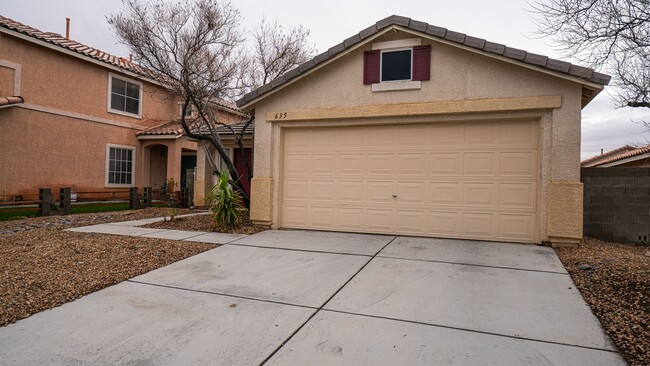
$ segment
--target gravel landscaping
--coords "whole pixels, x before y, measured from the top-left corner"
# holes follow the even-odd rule
[[[584,297],[628,363],[633,366],[650,365],[650,248],[639,247],[602,241],[586,237],[578,248],[560,248],[555,250]]]
[[[237,234],[244,234],[251,235],[266,230],[265,228],[252,225],[246,215],[243,219],[241,224],[230,230],[222,230],[217,227],[213,217],[209,214],[187,217],[176,218],[172,221],[158,222],[142,226],[140,227],[152,228],[169,229],[194,231],[219,232]]]
[[[68,232],[64,228],[111,222],[132,220],[170,215],[170,209],[156,209],[46,217],[0,222],[0,309],[0,327],[36,313],[65,303],[108,286],[216,247],[212,244],[134,237]],[[177,214],[189,213],[189,210],[176,210]]]

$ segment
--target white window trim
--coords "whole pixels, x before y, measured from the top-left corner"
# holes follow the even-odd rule
[[[135,185],[136,148],[135,146],[131,146],[114,144],[106,144],[105,167],[105,188],[117,188],[134,187]],[[132,155],[131,184],[121,184],[109,183],[109,175],[110,153],[110,148],[116,148],[132,150]]]
[[[140,119],[142,118],[143,104],[143,85],[140,81],[109,72],[108,75],[107,105],[107,112]],[[139,113],[137,114],[129,113],[124,111],[112,109],[111,106],[112,82],[113,78],[115,78],[129,83],[139,85]]]
[[[408,39],[403,39],[391,41],[381,42],[377,42],[372,44],[372,50],[380,50],[398,48],[405,48],[417,46],[420,46],[422,42],[422,38],[412,38]]]
[[[422,45],[422,38],[412,38],[406,39],[372,43],[372,50],[380,50],[380,82],[372,84],[371,87],[372,92],[377,92],[403,90],[414,90],[421,89],[421,81],[412,81],[413,73],[412,61],[413,59],[413,47]],[[399,51],[400,50],[411,50],[411,78],[408,80],[381,81],[383,67],[383,52]]]
[[[179,110],[179,118],[182,118],[184,102],[178,102]],[[191,114],[189,117],[191,118],[195,117],[196,111],[197,111],[194,105],[190,104]]]

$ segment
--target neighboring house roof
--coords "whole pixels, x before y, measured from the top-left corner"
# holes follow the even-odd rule
[[[636,148],[627,145],[625,146],[608,152],[609,156],[603,160],[592,160],[601,157],[605,154],[586,160],[581,163],[581,167],[605,167],[614,166],[642,159],[650,159],[650,144],[642,147]]]
[[[629,145],[625,145],[616,149],[594,156],[585,160],[581,161],[581,167],[591,167],[599,165],[599,163],[608,159],[613,156],[619,155],[621,154],[635,149],[635,147]]]
[[[180,120],[175,120],[173,121],[169,121],[136,133],[137,136],[181,136],[185,134]],[[230,129],[231,127],[236,134],[240,134],[245,124],[243,122],[230,125],[230,128],[223,126],[217,126],[217,133],[224,137],[230,136],[232,133]],[[254,122],[251,122],[246,129],[244,133],[246,135],[252,135],[254,130]],[[190,123],[190,128],[194,129],[193,124]]]
[[[0,15],[0,28],[8,29],[37,40],[45,42],[58,47],[61,51],[66,50],[70,51],[93,60],[99,61],[107,66],[111,66],[116,67],[126,72],[132,73],[145,78],[150,79],[155,75],[153,71],[149,69],[122,57],[118,57],[90,46],[88,46],[74,40],[66,38],[58,33],[42,31],[9,18]],[[233,111],[236,113],[241,113],[234,102],[222,99],[213,102],[220,106]]]
[[[4,108],[24,103],[24,98],[20,96],[9,96],[7,97],[0,97],[0,108]]]
[[[245,95],[236,102],[239,107],[246,106],[253,101],[266,95],[277,88],[314,70],[316,66],[320,65],[378,34],[390,27],[395,26],[422,33],[437,39],[502,57],[533,66],[542,69],[574,77],[585,82],[590,82],[602,86],[609,84],[611,76],[596,72],[590,68],[580,66],[525,51],[446,29],[401,16],[392,15],[348,38],[319,55]],[[596,95],[590,95],[585,96],[590,100]]]

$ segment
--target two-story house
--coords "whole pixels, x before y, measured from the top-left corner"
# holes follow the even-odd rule
[[[161,188],[171,179],[178,183],[184,182],[186,170],[196,167],[197,142],[185,137],[177,122],[182,109],[178,99],[156,81],[147,77],[147,70],[125,58],[117,57],[70,39],[68,30],[66,36],[39,30],[0,15],[0,200],[7,200],[14,196],[34,194],[41,187],[57,188],[67,186],[78,192],[91,191],[102,192],[135,186]],[[225,102],[217,108],[229,120],[238,121],[244,116],[234,105]]]

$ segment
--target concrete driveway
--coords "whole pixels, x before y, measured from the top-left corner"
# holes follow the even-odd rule
[[[268,231],[241,239],[89,295],[0,329],[0,361],[14,365],[51,364],[103,364],[170,365],[193,364],[241,365],[625,365],[550,248],[516,244],[302,231]]]

